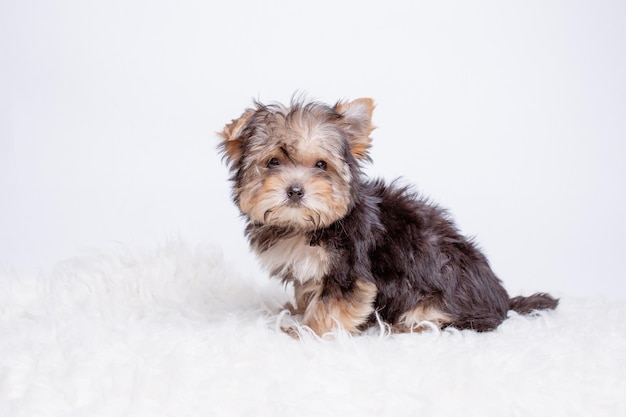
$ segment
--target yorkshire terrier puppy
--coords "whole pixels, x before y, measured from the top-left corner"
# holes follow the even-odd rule
[[[363,98],[330,106],[317,102],[293,100],[290,106],[257,103],[221,131],[220,149],[232,175],[234,201],[247,221],[246,233],[252,249],[270,274],[294,285],[296,306],[288,305],[291,311],[303,315],[302,322],[320,336],[339,326],[350,332],[359,332],[376,321],[376,314],[397,332],[413,331],[426,321],[438,326],[485,331],[495,329],[506,317],[509,309],[523,314],[542,309],[554,309],[559,302],[548,294],[539,293],[526,297],[510,298],[500,281],[491,269],[486,258],[471,240],[461,235],[445,211],[420,196],[410,188],[366,179],[362,171],[362,164],[370,159],[368,152],[371,143],[373,99]]]

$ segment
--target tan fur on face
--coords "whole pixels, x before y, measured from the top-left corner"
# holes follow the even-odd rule
[[[311,230],[327,226],[344,216],[347,212],[350,201],[348,197],[348,185],[341,181],[334,181],[326,176],[320,176],[316,168],[300,169],[284,168],[281,174],[261,176],[244,184],[239,191],[241,209],[252,220],[259,223],[297,227],[302,229]],[[289,202],[285,190],[292,184],[301,184],[306,194],[299,204],[294,205]]]
[[[374,308],[373,306],[377,293],[377,289],[374,284],[360,280],[355,283],[355,288],[343,298],[332,298],[322,299],[320,295],[321,287],[314,292],[314,295],[306,294],[310,301],[304,313],[303,323],[312,329],[316,334],[321,335],[331,331],[335,328],[340,327],[349,332],[354,333],[358,332],[360,326],[366,323]]]

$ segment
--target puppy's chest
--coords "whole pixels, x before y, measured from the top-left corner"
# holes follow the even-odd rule
[[[257,255],[262,266],[269,271],[272,275],[289,280],[296,280],[302,283],[312,280],[321,280],[323,276],[328,273],[330,266],[330,253],[321,245],[310,246],[310,239],[308,239],[304,236],[297,235],[279,239],[267,248],[262,250],[258,248],[253,247]]]

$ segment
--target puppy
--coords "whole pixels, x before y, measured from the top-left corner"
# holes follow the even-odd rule
[[[414,331],[424,322],[430,322],[442,328],[447,326],[484,331],[495,329],[506,317],[509,309],[525,314],[535,310],[555,308],[559,302],[548,294],[540,293],[527,297],[510,298],[484,256],[471,240],[461,235],[445,211],[420,196],[410,188],[366,179],[362,171],[363,163],[369,161],[374,103],[372,99],[361,98],[331,106],[316,102],[294,99],[289,107],[279,104],[264,105],[258,102],[223,129],[219,147],[232,175],[234,201],[247,221],[245,232],[251,247],[270,274],[294,286],[296,306],[288,306],[293,313],[303,314],[303,323],[319,335],[340,327],[354,334],[375,322],[376,314],[397,332]]]

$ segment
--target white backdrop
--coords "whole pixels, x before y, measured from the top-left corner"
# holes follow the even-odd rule
[[[239,0],[224,2],[103,1],[0,2],[0,268],[46,269],[87,249],[121,245],[154,247],[170,239],[214,243],[245,273],[260,274],[243,238],[242,222],[230,200],[227,172],[216,152],[215,131],[242,112],[252,99],[287,101],[296,90],[326,102],[370,95],[376,102],[372,174],[392,179],[400,175],[452,212],[463,232],[474,235],[511,293],[549,290],[560,296],[598,295],[626,298],[623,267],[626,254],[626,47],[626,3],[620,1],[518,2],[318,1],[312,2]]]

